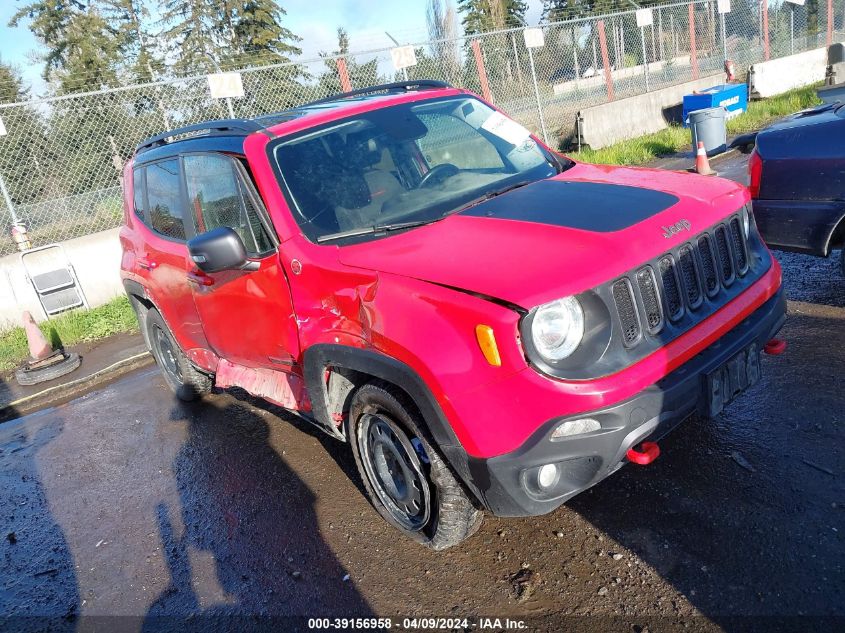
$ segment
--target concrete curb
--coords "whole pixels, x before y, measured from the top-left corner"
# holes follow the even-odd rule
[[[89,375],[63,384],[57,385],[0,406],[0,422],[8,421],[39,409],[82,395],[95,388],[110,382],[134,370],[153,364],[154,360],[150,352],[144,352],[122,360]]]

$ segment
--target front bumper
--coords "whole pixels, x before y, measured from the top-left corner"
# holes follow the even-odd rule
[[[597,483],[625,464],[627,449],[646,439],[658,440],[694,412],[704,413],[707,405],[703,377],[753,343],[761,349],[781,328],[786,318],[786,304],[784,292],[780,290],[753,313],[717,341],[661,380],[625,401],[613,406],[572,416],[548,420],[517,450],[492,458],[469,457],[470,474],[485,506],[497,516],[524,516],[544,514],[554,510],[570,498]],[[530,470],[549,463],[558,463],[560,476],[551,496],[542,496],[531,484]],[[562,422],[584,418],[598,420],[603,428],[594,432],[555,441],[549,439],[552,433]]]

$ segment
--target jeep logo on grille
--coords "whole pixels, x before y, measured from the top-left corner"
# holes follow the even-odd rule
[[[678,222],[669,226],[662,226],[663,231],[663,237],[668,239],[674,235],[681,232],[682,230],[691,231],[691,224],[687,219],[683,219]]]

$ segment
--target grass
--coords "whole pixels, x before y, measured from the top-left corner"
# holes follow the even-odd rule
[[[659,157],[675,153],[691,147],[689,130],[674,124],[659,132],[628,140],[597,150],[587,149],[569,154],[576,159],[591,163],[622,165],[643,165]],[[740,134],[757,130],[778,119],[798,111],[821,103],[816,93],[817,84],[788,92],[765,100],[750,102],[747,112],[727,121],[727,130],[729,135]]]
[[[65,313],[40,324],[40,328],[54,347],[74,345],[81,342],[94,341],[119,333],[138,331],[138,325],[133,309],[126,297],[119,297],[104,305],[88,310],[77,310]],[[26,336],[22,327],[17,327],[0,332],[0,372],[5,372],[19,366],[29,355]]]

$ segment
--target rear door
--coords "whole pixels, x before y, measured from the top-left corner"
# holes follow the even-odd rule
[[[173,157],[136,166],[134,175],[136,213],[143,221],[143,240],[136,253],[136,271],[182,349],[187,353],[207,346],[187,276],[193,265],[188,255],[186,241],[194,236],[194,228],[185,205],[184,187],[179,158]]]
[[[199,234],[223,225],[232,228],[239,234],[251,259],[259,263],[259,269],[254,271],[227,271],[205,274],[194,268],[191,272],[193,297],[210,349],[219,356],[237,364],[252,367],[264,367],[287,372],[292,371],[299,352],[297,327],[287,280],[279,260],[276,238],[265,210],[240,159],[220,153],[195,153],[183,155],[183,165],[190,208]]]

